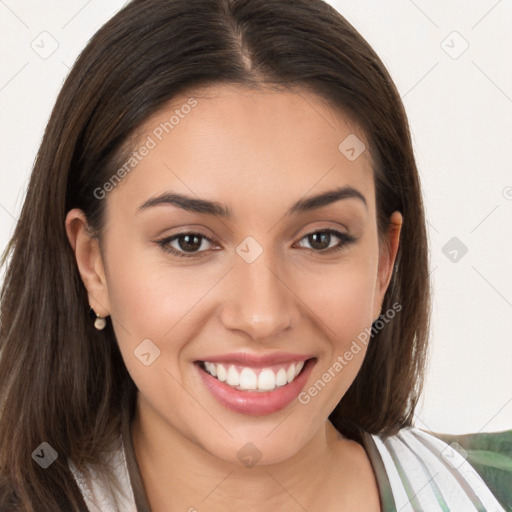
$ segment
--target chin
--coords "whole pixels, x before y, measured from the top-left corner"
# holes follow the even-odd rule
[[[292,428],[290,424],[286,425],[290,421],[293,414],[288,418],[281,420],[281,424],[274,422],[271,426],[251,425],[246,428],[240,426],[236,431],[230,430],[233,437],[225,435],[220,439],[205,438],[200,444],[202,448],[215,458],[223,460],[228,463],[248,467],[277,464],[291,458],[301,451],[313,435],[314,431],[309,434],[303,426]]]

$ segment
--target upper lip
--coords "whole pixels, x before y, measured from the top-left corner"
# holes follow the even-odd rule
[[[260,355],[248,353],[249,352],[243,352],[239,353],[230,353],[226,354],[209,356],[198,360],[203,362],[224,363],[242,366],[251,366],[256,367],[267,366],[305,361],[315,356],[312,355],[296,354],[293,353],[278,352]]]

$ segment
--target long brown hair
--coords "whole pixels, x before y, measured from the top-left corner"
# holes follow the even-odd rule
[[[101,463],[103,455],[119,434],[121,411],[134,410],[136,388],[124,365],[110,321],[104,331],[95,331],[88,313],[88,299],[65,230],[65,215],[71,208],[81,208],[101,241],[105,204],[93,192],[109,180],[130,152],[130,141],[143,122],[179,93],[216,83],[235,83],[250,87],[274,85],[315,93],[359,123],[368,139],[374,167],[379,234],[385,233],[392,211],[399,210],[404,217],[399,249],[392,277],[383,305],[383,312],[400,303],[402,310],[372,336],[364,362],[355,381],[329,418],[347,436],[355,436],[357,429],[390,436],[411,422],[422,384],[429,326],[430,297],[426,231],[422,198],[406,115],[399,95],[383,63],[357,31],[332,7],[320,0],[133,0],[95,34],[73,67],[60,92],[39,149],[21,215],[1,263],[7,267],[1,295],[0,360],[0,510],[77,510],[76,489],[66,461],[71,458],[78,468]],[[46,470],[35,463],[30,454],[44,441],[57,451],[58,459]]]

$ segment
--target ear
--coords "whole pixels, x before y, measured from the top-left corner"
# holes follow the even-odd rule
[[[388,229],[384,240],[379,249],[379,256],[378,273],[375,292],[375,299],[373,315],[374,320],[380,315],[385,294],[390,282],[399,245],[399,240],[403,219],[400,212],[396,211],[390,217]]]
[[[93,237],[87,222],[86,216],[81,209],[74,209],[69,211],[66,217],[65,225],[67,236],[75,255],[79,272],[83,282],[88,292],[89,304],[100,317],[107,317],[110,313],[110,303],[107,284],[105,276],[104,267],[98,241]]]

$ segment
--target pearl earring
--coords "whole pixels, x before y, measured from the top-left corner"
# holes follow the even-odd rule
[[[98,330],[103,330],[106,326],[107,322],[106,321],[106,317],[102,317],[97,314],[91,306],[90,308],[90,312],[94,319],[94,327]]]

